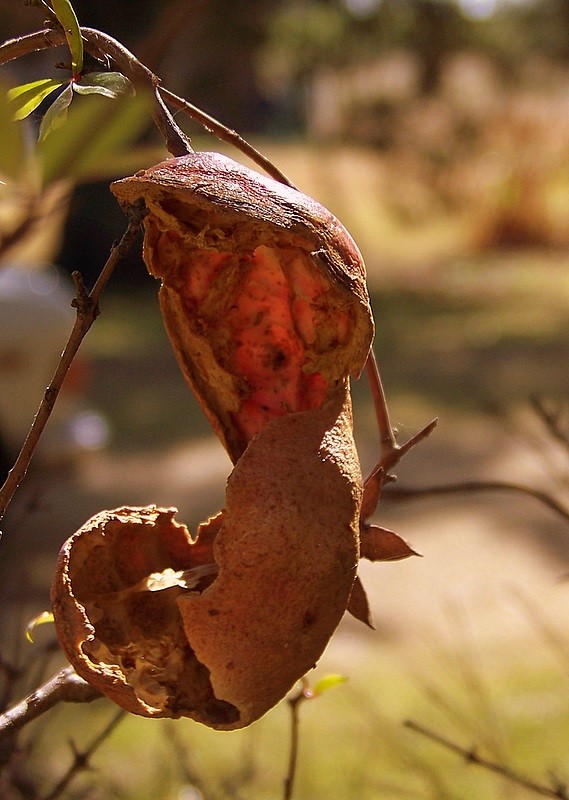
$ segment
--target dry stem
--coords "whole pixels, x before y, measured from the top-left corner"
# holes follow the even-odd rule
[[[556,798],[560,800],[569,800],[566,786],[557,780],[553,786],[547,786],[536,782],[521,775],[505,765],[487,759],[479,755],[475,747],[467,749],[412,720],[405,720],[404,725],[408,728],[424,736],[454,752],[463,757],[466,761],[502,776],[519,786],[545,797]]]
[[[386,494],[385,499],[398,501],[426,497],[458,493],[498,491],[514,492],[524,494],[537,500],[562,517],[565,521],[569,521],[569,509],[551,495],[546,492],[518,483],[498,481],[466,481],[437,486],[418,488],[390,488]]]
[[[439,419],[435,418],[401,445],[397,444],[395,432],[391,424],[386,398],[377,362],[373,350],[370,350],[366,364],[366,371],[374,406],[380,438],[380,459],[364,481],[364,493],[362,502],[361,519],[365,521],[371,517],[379,501],[384,484],[394,481],[395,477],[390,472],[405,454],[431,433],[438,423]]]
[[[58,782],[51,792],[41,800],[56,800],[68,786],[73,778],[79,771],[89,769],[89,760],[95,752],[108,738],[117,725],[125,717],[126,713],[122,708],[112,718],[106,726],[92,741],[84,751],[79,751],[73,748],[74,758],[72,763],[66,772]]]
[[[42,433],[50,416],[68,370],[83,340],[99,313],[98,304],[100,296],[117,263],[126,255],[138,233],[142,213],[134,213],[130,220],[127,228],[121,239],[113,248],[91,292],[86,291],[79,273],[73,274],[77,290],[77,295],[74,304],[77,310],[76,319],[67,343],[53,377],[44,395],[35,418],[21,450],[0,491],[0,519],[2,519],[15,492],[25,476]]]
[[[153,114],[154,121],[164,138],[169,152],[176,157],[193,152],[189,140],[174,121],[158,92],[159,79],[147,68],[126,48],[113,38],[94,29],[81,28],[86,50],[95,58],[99,60],[106,56],[106,63],[110,58],[122,73],[137,87],[151,92],[155,99]],[[63,31],[58,27],[49,28],[7,41],[0,46],[0,65],[28,54],[64,44],[66,40]]]
[[[204,129],[222,141],[229,143],[242,152],[265,171],[269,176],[291,188],[295,188],[293,184],[280,169],[235,131],[230,129],[208,114],[183,98],[178,96],[161,85],[158,92],[174,106],[183,111],[191,118],[200,123]]]
[[[298,692],[286,700],[291,713],[291,723],[290,744],[288,766],[287,772],[284,783],[284,787],[283,800],[292,800],[297,768],[299,739],[300,731],[300,718],[299,713],[301,704],[309,698],[309,687],[304,678]]]
[[[112,60],[120,71],[135,85],[151,91],[155,98],[154,121],[165,139],[169,151],[176,156],[182,155],[192,152],[190,141],[176,124],[163,100],[163,98],[201,124],[204,129],[218,138],[233,145],[276,180],[293,188],[292,182],[267,158],[236,132],[202,110],[162,86],[159,78],[143,64],[126,48],[112,37],[95,29],[81,28],[87,51],[95,58],[105,61]],[[47,28],[43,30],[10,40],[0,46],[0,65],[33,52],[64,44],[65,40],[63,32],[57,28]]]
[[[89,684],[77,675],[72,667],[66,667],[53,678],[40,687],[22,701],[0,716],[0,739],[13,735],[25,725],[44,713],[60,702],[68,702],[83,703],[90,702],[103,696]]]

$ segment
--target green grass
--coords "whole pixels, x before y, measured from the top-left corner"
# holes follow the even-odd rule
[[[410,718],[468,750],[474,746],[480,756],[499,762],[545,786],[553,773],[560,779],[569,777],[566,742],[569,735],[569,696],[567,692],[567,665],[561,666],[550,651],[535,641],[522,643],[516,659],[503,650],[486,659],[436,646],[410,655],[377,645],[360,653],[349,673],[349,682],[300,707],[300,744],[296,794],[297,800],[399,800],[406,797],[427,800],[496,800],[534,796],[507,780],[473,764],[403,725]],[[74,787],[94,783],[104,790],[101,797],[128,800],[181,800],[183,788],[198,787],[206,798],[246,798],[250,800],[279,800],[286,772],[291,720],[285,701],[247,730],[228,733],[214,732],[188,720],[156,721],[127,716],[92,760],[97,771],[77,778]],[[109,702],[101,701],[88,708],[57,710],[44,732],[34,760],[45,779],[46,792],[71,759],[68,737],[83,748],[106,724],[114,712]],[[326,674],[326,657],[317,674]],[[531,658],[524,657],[528,643],[531,648]]]

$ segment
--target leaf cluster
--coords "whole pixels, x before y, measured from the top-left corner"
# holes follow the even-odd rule
[[[39,129],[39,140],[43,141],[49,134],[66,123],[69,107],[75,94],[84,95],[96,94],[111,99],[117,99],[125,94],[134,92],[130,81],[121,72],[103,71],[84,72],[83,42],[79,24],[73,8],[69,0],[53,0],[53,11],[64,31],[71,58],[70,77],[62,81],[52,78],[44,78],[15,87],[8,92],[8,98],[12,106],[14,120],[21,120],[27,117],[39,107],[46,98],[57,92],[56,96],[44,115]]]

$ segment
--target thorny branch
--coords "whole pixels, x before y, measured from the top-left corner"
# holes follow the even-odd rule
[[[78,772],[89,768],[89,763],[90,759],[96,751],[108,738],[119,723],[126,716],[126,711],[120,709],[112,718],[103,730],[96,736],[85,750],[79,751],[73,748],[74,758],[72,763],[66,772],[49,794],[45,796],[42,800],[56,800],[68,786]]]
[[[365,520],[369,518],[377,506],[384,484],[394,481],[395,477],[390,472],[405,454],[431,433],[438,423],[439,419],[435,418],[401,445],[397,444],[395,432],[391,424],[386,398],[377,361],[371,349],[366,364],[366,372],[371,393],[380,437],[380,458],[378,462],[364,481],[364,493],[362,502],[361,519]]]
[[[504,777],[511,782],[544,797],[555,798],[559,800],[569,800],[567,786],[562,782],[555,780],[553,785],[549,786],[538,783],[521,775],[505,765],[492,761],[481,756],[475,747],[467,749],[412,720],[405,720],[404,725],[411,730],[424,736],[461,756],[469,763],[474,764]]]
[[[67,343],[53,377],[44,395],[35,418],[21,450],[0,491],[0,519],[2,519],[13,496],[26,474],[35,450],[46,424],[50,416],[68,370],[83,340],[99,313],[98,305],[101,294],[118,262],[126,255],[138,233],[141,220],[141,213],[132,216],[125,232],[119,242],[115,244],[91,292],[86,291],[79,273],[73,273],[78,295],[74,302],[77,312],[75,322]]]

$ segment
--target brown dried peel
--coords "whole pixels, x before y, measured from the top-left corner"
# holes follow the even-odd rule
[[[145,716],[188,716],[215,728],[227,730],[246,726],[270,709],[319,658],[348,604],[358,561],[362,481],[352,433],[349,374],[359,374],[365,362],[373,333],[362,259],[349,235],[329,212],[310,199],[217,154],[203,153],[170,160],[111,187],[125,207],[142,199],[146,206],[144,256],[150,272],[162,279],[160,297],[165,323],[182,371],[236,466],[228,480],[225,509],[200,527],[196,540],[174,518],[174,510],[125,508],[97,515],[68,540],[62,551],[52,593],[57,630],[63,647],[78,673],[122,706]]]
[[[112,185],[112,190],[124,207],[143,199],[148,211],[145,221],[144,258],[150,272],[161,280],[160,299],[165,323],[181,369],[215,430],[235,463],[252,437],[270,420],[294,412],[317,408],[347,376],[361,373],[374,335],[363,260],[350,235],[330,213],[311,198],[248,169],[217,153],[201,153],[170,160]]]

